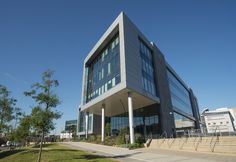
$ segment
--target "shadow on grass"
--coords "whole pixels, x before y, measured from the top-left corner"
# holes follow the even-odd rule
[[[132,156],[133,155],[140,154],[142,152],[136,152],[134,153],[121,155],[110,156],[110,158],[115,158],[113,159],[120,158],[128,158]]]
[[[108,157],[97,155],[90,154],[86,154],[84,155],[80,155],[80,157],[74,157],[74,159],[78,159],[91,160],[98,160],[101,159],[99,160],[106,158],[110,158]]]
[[[83,151],[72,149],[53,149],[55,148],[48,150],[43,150],[43,152],[50,152],[54,151],[55,152],[56,151],[63,152],[67,151],[66,152],[70,151],[68,152],[76,152],[80,153],[81,152],[82,154]]]
[[[113,159],[128,158],[133,155],[139,154],[142,152],[135,152],[137,153],[128,154],[120,155],[110,156],[106,156],[98,155],[90,154],[80,155],[79,159],[78,157],[73,158],[73,159],[77,159],[92,160],[101,160],[108,159],[112,158]]]
[[[43,148],[49,147],[55,145],[54,143],[49,143],[51,144],[43,144]],[[40,145],[38,143],[37,145],[35,145],[31,148],[40,148]]]
[[[25,150],[22,149],[18,150],[12,150],[0,152],[0,159],[4,158],[8,156],[10,156],[17,153],[24,151]]]

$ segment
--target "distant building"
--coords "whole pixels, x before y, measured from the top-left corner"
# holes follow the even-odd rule
[[[202,112],[202,118],[205,128],[207,131],[207,133],[220,133],[235,132],[235,117],[234,113],[231,109],[225,108],[220,108],[218,109],[209,111],[208,109]]]
[[[77,126],[77,120],[69,120],[65,122],[65,131],[71,131],[72,128],[73,130],[73,126],[76,130]]]
[[[71,139],[72,137],[73,132],[76,132],[77,134],[77,120],[69,120],[65,122],[65,130],[60,133],[60,139]]]
[[[60,134],[60,139],[72,139],[72,133],[66,132],[67,131],[62,131]]]
[[[232,116],[234,119],[234,121],[233,121],[235,129],[236,129],[236,108],[229,108],[230,111]]]
[[[78,127],[78,132],[77,132],[79,136],[86,136],[86,126],[87,128],[87,135],[96,134],[100,134],[101,132],[100,128],[101,122],[101,117],[98,115],[90,113],[89,112],[87,116],[86,113],[81,111],[80,107],[79,109],[79,113],[78,120],[79,118]]]

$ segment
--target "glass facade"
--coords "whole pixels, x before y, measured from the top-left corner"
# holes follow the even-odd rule
[[[77,132],[85,132],[85,113],[83,112],[79,112],[79,131]]]
[[[133,119],[134,123],[134,131],[135,133],[139,133],[145,136],[149,135],[156,136],[159,134],[159,121],[158,117],[157,108],[154,106],[150,106],[148,107],[137,109],[133,111],[134,117]],[[124,113],[119,115],[111,117],[110,118],[111,128],[112,134],[118,134],[119,130],[123,128],[129,128],[129,122],[128,113]]]
[[[190,100],[189,92],[187,90],[177,79],[169,70],[167,70],[167,74],[169,82],[169,85],[171,96],[172,105],[174,110],[180,111],[186,113],[188,115],[193,116],[192,108]]]
[[[117,34],[105,47],[98,56],[94,59],[92,63],[90,63],[87,67],[88,71],[86,88],[87,88],[86,98],[86,102],[88,102],[97,97],[101,95],[119,83],[120,83],[120,61],[119,40],[119,35]]]
[[[92,124],[93,126],[92,122],[93,123],[92,119],[93,121],[93,117],[91,113],[88,118],[88,131],[92,131]]]
[[[192,120],[181,115],[177,113],[174,113],[174,117],[175,121],[176,132],[180,131],[181,132],[183,130],[188,129],[195,128],[195,122]]]
[[[86,130],[86,116],[85,118],[86,114],[85,112],[81,112],[80,110],[79,115],[79,131],[77,132],[85,132]],[[93,121],[93,114],[89,114],[88,117],[88,131],[92,131]]]
[[[143,41],[140,40],[140,53],[142,64],[142,85],[144,90],[150,94],[154,96],[156,96],[156,89],[154,79],[154,72],[153,63],[152,52],[149,48],[149,47],[144,44]]]

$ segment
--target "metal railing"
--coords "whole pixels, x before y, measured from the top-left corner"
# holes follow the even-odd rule
[[[210,146],[211,151],[214,152],[214,148],[215,148],[217,142],[218,144],[219,140],[219,134],[221,136],[222,135],[220,130],[219,127],[216,126],[215,128],[214,135],[211,137]],[[215,138],[215,142],[214,140]]]
[[[173,133],[168,140],[168,147],[171,148],[172,144],[175,142],[176,138],[174,138]]]
[[[197,141],[194,143],[194,148],[196,152],[199,145],[202,141],[202,136],[199,136]]]
[[[219,128],[217,125],[214,129],[213,131],[213,128],[209,134],[207,131],[203,131],[203,129],[192,129],[186,130],[179,132],[177,132],[177,134],[173,134],[170,136],[169,137],[166,131],[165,131],[160,135],[158,137],[157,145],[161,148],[162,146],[170,148],[174,147],[178,147],[178,149],[185,149],[190,147],[194,150],[196,151],[207,148],[210,152],[211,150],[213,153],[218,146],[219,143],[221,146],[220,140],[222,139],[219,137],[224,136],[235,136],[236,134],[236,132],[230,132],[230,130],[227,132],[222,132],[222,128]],[[177,137],[174,135],[177,135],[178,138],[174,138]]]
[[[161,134],[160,138],[163,139],[159,145],[160,148],[161,146],[165,141],[165,140],[167,137],[167,132],[165,131]]]

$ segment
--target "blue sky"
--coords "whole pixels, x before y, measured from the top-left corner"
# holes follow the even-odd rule
[[[63,129],[65,120],[71,119],[75,119],[77,115],[77,107],[80,103],[82,68],[82,61],[108,27],[121,11],[125,12],[150,41],[154,41],[164,54],[167,60],[188,85],[192,87],[199,100],[200,109],[207,107],[211,108],[226,107],[236,107],[236,77],[235,73],[236,49],[236,1],[232,0],[200,0],[196,1],[190,0],[137,1],[117,0],[98,1],[58,0],[43,0],[39,1],[33,0],[25,1],[0,0],[0,84],[6,85],[12,92],[13,96],[18,99],[18,106],[22,108],[25,112],[29,113],[34,104],[31,99],[24,96],[23,92],[29,89],[31,84],[40,80],[40,74],[47,69],[52,69],[56,71],[55,78],[59,80],[60,85],[57,91],[63,103],[57,108],[63,113],[63,117],[57,121],[57,132]]]

